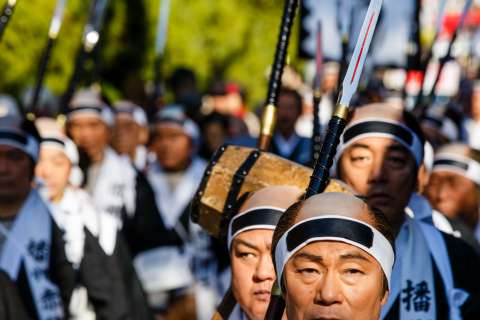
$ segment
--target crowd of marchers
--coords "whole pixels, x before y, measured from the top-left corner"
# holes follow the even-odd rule
[[[228,319],[264,319],[275,282],[285,299],[287,319],[333,318],[363,319],[480,319],[480,225],[480,82],[465,77],[456,97],[436,100],[424,113],[415,116],[406,109],[402,97],[375,80],[355,97],[356,108],[341,139],[332,176],[344,183],[350,194],[322,194],[303,201],[304,190],[285,186],[268,187],[239,198],[229,225],[228,241],[213,238],[190,219],[190,206],[213,153],[225,143],[254,147],[260,130],[257,109],[247,106],[246,93],[238,83],[217,81],[204,93],[199,92],[193,71],[180,68],[169,79],[172,103],[144,106],[125,100],[111,102],[93,88],[78,89],[61,118],[52,109],[33,119],[24,115],[13,97],[0,95],[0,283],[0,319],[208,319],[227,310]],[[312,97],[303,84],[286,80],[278,95],[276,128],[269,151],[299,164],[312,167]],[[325,65],[318,121],[324,130],[334,110],[339,69],[334,63]],[[351,235],[340,231],[351,227]]]

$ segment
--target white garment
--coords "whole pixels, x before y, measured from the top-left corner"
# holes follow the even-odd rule
[[[53,222],[47,207],[38,194],[36,190],[32,189],[28,197],[17,215],[10,231],[5,228],[0,223],[0,233],[7,237],[6,242],[1,253],[0,262],[0,268],[7,272],[12,280],[16,281],[22,264],[24,265],[30,288],[38,316],[41,320],[63,318],[63,308],[59,288],[47,278],[52,243],[51,242],[52,228]]]
[[[159,165],[158,163],[155,163],[150,166],[147,172],[147,177],[154,191],[156,203],[161,215],[162,220],[167,228],[172,229],[174,228],[185,209],[193,197],[203,176],[204,171],[206,167],[206,163],[202,160],[198,158],[195,158],[187,169],[174,190],[170,190],[167,179],[166,174]]]
[[[480,123],[472,119],[469,119],[464,122],[465,129],[467,133],[467,141],[469,145],[470,146],[477,149],[480,149]]]
[[[119,229],[122,225],[122,209],[125,209],[128,216],[133,216],[135,212],[136,184],[136,172],[132,165],[125,159],[116,154],[111,148],[106,148],[103,161],[100,163],[98,175],[91,195],[95,205],[98,209],[112,215],[116,220]]]
[[[135,158],[133,161],[134,166],[140,171],[142,171],[146,168],[148,157],[148,151],[146,147],[142,145],[138,145],[136,148],[135,154]]]

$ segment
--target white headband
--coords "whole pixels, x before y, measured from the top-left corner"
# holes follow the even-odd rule
[[[38,161],[39,144],[37,140],[33,136],[24,133],[18,130],[1,128],[0,131],[0,145],[5,145],[13,147],[22,151],[28,155],[36,162]]]
[[[459,174],[474,182],[480,186],[480,163],[465,156],[449,153],[440,153],[435,156],[434,161],[433,172],[447,171]]]
[[[67,120],[70,121],[76,118],[83,116],[92,116],[98,118],[104,122],[108,126],[113,126],[114,122],[114,116],[112,111],[106,106],[96,107],[98,106],[82,106],[73,108],[68,112],[67,116]]]
[[[127,104],[117,104],[115,110],[115,115],[118,117],[123,115],[128,117],[132,119],[135,123],[142,127],[144,127],[148,125],[147,117],[145,112],[141,107],[133,105]]]
[[[77,166],[79,163],[79,156],[78,151],[75,144],[70,139],[62,137],[46,136],[42,136],[41,147],[53,148],[58,150],[62,152],[67,156],[70,161],[72,165]]]
[[[338,156],[340,156],[350,145],[363,138],[372,137],[380,137],[391,138],[398,142],[407,148],[414,158],[418,167],[423,163],[423,157],[424,147],[419,138],[413,131],[402,123],[397,121],[389,120],[382,118],[366,118],[353,123],[346,127],[344,134],[342,135],[338,151]]]
[[[304,220],[294,225],[285,232],[277,243],[275,250],[275,263],[279,288],[282,288],[282,284],[283,272],[286,264],[293,255],[307,245],[313,242],[322,241],[337,241],[349,244],[359,248],[371,255],[380,265],[387,279],[389,288],[390,288],[390,281],[394,260],[394,251],[390,243],[379,231],[367,224],[359,220],[338,215],[325,215]]]
[[[228,229],[228,249],[230,251],[233,240],[240,233],[251,230],[260,229],[274,230],[279,219],[286,209],[270,206],[257,206],[259,207],[254,207],[238,214],[231,219]]]

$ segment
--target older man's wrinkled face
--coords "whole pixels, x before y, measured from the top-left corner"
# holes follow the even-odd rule
[[[340,178],[356,190],[360,195],[365,196],[368,204],[371,208],[376,208],[385,213],[387,218],[394,229],[399,230],[405,218],[404,210],[407,205],[411,195],[415,190],[417,175],[417,170],[414,158],[405,147],[391,138],[370,137],[361,139],[352,145],[343,153],[339,163],[340,173]]]
[[[475,183],[461,175],[456,173],[445,171],[439,171],[432,174],[426,190],[426,194],[433,207],[452,219],[460,219],[474,230],[478,221],[478,209],[480,201],[479,197],[480,193],[478,188]]]
[[[271,288],[276,278],[270,251],[271,247],[273,232],[272,230],[251,230],[239,234],[232,243],[231,256],[232,282],[232,290],[236,300],[249,319],[254,320],[263,320],[267,310],[270,299]]]
[[[370,320],[379,319],[381,308],[387,301],[388,291],[385,291],[384,275],[379,263],[371,256],[364,251],[354,246],[341,242],[325,241],[311,243],[300,250],[286,263],[283,275],[287,317],[292,320],[327,319],[350,320]]]

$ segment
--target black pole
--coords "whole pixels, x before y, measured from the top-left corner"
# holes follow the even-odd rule
[[[16,0],[12,1],[11,0],[7,0],[7,2],[3,8],[2,13],[0,16],[0,42],[3,37],[4,32],[9,22],[11,17],[13,14],[16,4]]]
[[[259,139],[257,145],[258,149],[266,150],[269,148],[274,129],[275,119],[275,113],[278,97],[281,87],[281,80],[286,59],[291,31],[299,2],[299,0],[286,0],[285,3],[275,55],[269,82],[265,108],[261,123],[262,127]]]
[[[37,77],[36,85],[35,85],[30,105],[30,112],[36,115],[36,111],[39,100],[40,94],[43,86],[43,82],[48,64],[51,54],[54,42],[54,38],[53,40],[50,36],[48,39],[47,45],[42,55],[39,66]]]

